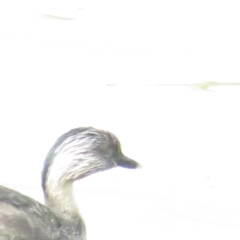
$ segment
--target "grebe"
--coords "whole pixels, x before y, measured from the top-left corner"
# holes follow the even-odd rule
[[[73,129],[59,137],[48,153],[42,171],[42,185],[45,201],[44,205],[16,191],[0,186],[0,240],[86,240],[86,230],[85,225],[74,199],[72,188],[73,182],[94,173],[112,168],[118,166],[129,168],[136,168],[140,165],[135,161],[127,157],[122,153],[120,143],[116,136],[109,132],[100,130],[90,127]]]

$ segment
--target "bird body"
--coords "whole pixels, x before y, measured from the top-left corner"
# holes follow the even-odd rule
[[[130,168],[136,168],[140,165],[133,160],[126,157],[122,153],[119,140],[112,133],[89,127],[73,129],[59,137],[47,155],[42,172],[42,184],[45,200],[45,205],[16,191],[0,186],[0,240],[86,240],[86,231],[85,224],[79,212],[78,207],[75,201],[72,188],[73,182],[94,173],[112,168],[118,166]]]
[[[31,240],[36,239],[40,240],[44,240],[57,239],[58,231],[60,223],[56,216],[49,208],[34,200],[16,191],[0,186],[0,240],[4,239],[9,240]],[[5,238],[2,237],[5,236]]]

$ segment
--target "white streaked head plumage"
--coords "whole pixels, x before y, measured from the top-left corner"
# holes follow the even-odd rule
[[[42,185],[45,192],[49,186],[53,187],[56,185],[60,185],[68,183],[96,172],[105,170],[119,165],[119,166],[131,168],[135,168],[139,165],[134,161],[129,159],[122,154],[120,143],[116,136],[109,132],[100,130],[90,127],[80,128],[73,129],[59,137],[56,142],[50,150],[46,158],[42,174]]]
[[[79,129],[74,129],[62,135],[56,142],[49,152],[46,159],[42,175],[44,189],[48,186],[55,184],[60,184],[69,181],[73,181],[86,176],[92,173],[110,168],[116,165],[113,160],[115,152],[121,151],[119,142],[115,136],[108,132],[99,130],[92,128],[77,128]]]

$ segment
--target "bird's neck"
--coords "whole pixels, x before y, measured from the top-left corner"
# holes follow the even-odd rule
[[[79,239],[85,239],[86,231],[85,224],[79,212],[73,193],[73,183],[71,182],[64,183],[58,184],[49,184],[48,188],[45,193],[45,204],[51,211],[55,213],[55,214],[60,220],[64,228],[67,228],[71,233],[69,234],[80,234],[78,235],[82,237]]]
[[[48,188],[46,189],[45,196],[45,204],[56,214],[67,218],[70,217],[70,218],[74,216],[79,215],[78,210],[73,194],[73,184],[71,183],[58,184],[54,182],[54,183],[48,185]]]

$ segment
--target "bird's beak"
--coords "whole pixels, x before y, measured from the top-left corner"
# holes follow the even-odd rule
[[[129,158],[124,155],[121,155],[121,156],[117,158],[116,162],[118,166],[126,168],[135,169],[135,168],[139,168],[142,166],[139,163]]]

